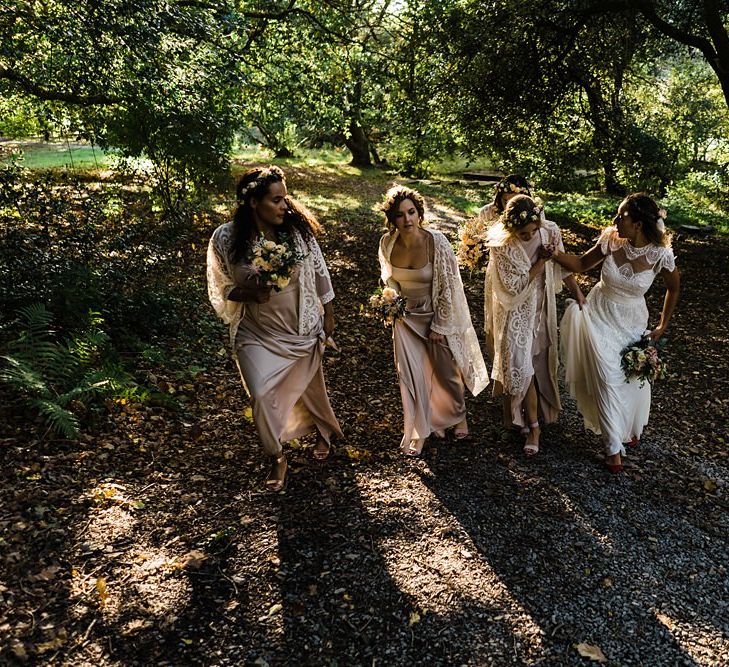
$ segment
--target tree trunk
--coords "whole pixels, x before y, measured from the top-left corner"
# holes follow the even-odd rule
[[[619,195],[625,194],[625,190],[618,180],[614,157],[620,145],[620,135],[622,116],[619,106],[612,106],[604,99],[601,88],[598,82],[591,82],[584,78],[581,83],[587,95],[590,111],[590,116],[594,129],[592,139],[592,143],[604,174],[604,189],[608,194]]]
[[[619,183],[614,165],[610,159],[603,159],[603,171],[604,175],[605,193],[613,195],[624,196],[626,193],[625,187]]]
[[[370,143],[365,132],[356,120],[351,120],[349,127],[349,136],[344,137],[345,144],[352,154],[352,159],[349,165],[361,167],[372,167],[370,155]]]
[[[377,150],[374,143],[370,142],[370,149],[371,155],[375,165],[379,167],[382,166],[388,166],[386,160],[381,159]]]
[[[727,106],[729,108],[729,61],[724,65],[727,67],[727,71],[718,71],[716,67],[714,70],[717,73]]]

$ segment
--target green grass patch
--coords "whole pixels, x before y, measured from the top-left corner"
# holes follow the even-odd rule
[[[331,148],[323,149],[296,148],[294,158],[275,158],[273,152],[259,146],[240,146],[233,151],[232,160],[240,162],[258,164],[262,163],[275,164],[284,168],[288,166],[301,167],[314,167],[327,166],[342,167],[347,166],[352,157],[348,150]]]
[[[24,167],[31,169],[54,169],[91,170],[110,167],[113,157],[113,153],[104,151],[100,148],[89,145],[58,143],[24,142],[14,142],[12,145],[22,151],[20,162]],[[6,158],[1,161],[9,162],[11,158]]]
[[[605,227],[611,223],[620,202],[620,197],[601,194],[548,193],[540,193],[544,201],[547,217],[552,217],[558,221],[565,219],[597,227]],[[720,234],[729,234],[729,212],[723,211],[708,202],[705,206],[698,205],[683,193],[670,194],[658,202],[668,212],[667,223],[669,228],[675,229],[683,225],[700,226],[712,226]]]
[[[443,158],[439,161],[434,163],[432,167],[432,178],[445,179],[458,179],[463,178],[463,173],[473,171],[495,171],[494,167],[491,161],[485,157],[477,158],[468,158],[456,155]]]

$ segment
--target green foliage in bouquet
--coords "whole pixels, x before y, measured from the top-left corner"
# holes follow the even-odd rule
[[[645,337],[624,349],[621,354],[621,363],[627,382],[635,378],[639,379],[641,388],[647,380],[651,385],[656,379],[664,379],[667,375],[667,363],[659,354],[669,340],[664,336],[655,342],[649,338]]]

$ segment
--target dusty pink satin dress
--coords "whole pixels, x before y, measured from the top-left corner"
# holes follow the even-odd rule
[[[235,349],[242,376],[250,394],[254,419],[265,453],[272,455],[281,455],[282,443],[302,436],[317,429],[329,443],[332,434],[341,435],[341,429],[332,409],[327,392],[322,369],[324,346],[323,324],[308,336],[298,335],[299,282],[297,271],[287,287],[277,293],[272,291],[270,300],[263,304],[247,303],[236,336]]]
[[[560,399],[554,388],[554,382],[550,376],[549,365],[549,349],[551,345],[556,345],[558,341],[552,341],[549,333],[547,300],[545,296],[545,273],[543,267],[541,271],[535,278],[538,295],[535,326],[531,343],[532,347],[532,362],[538,398],[539,415],[543,423],[548,424],[556,421],[561,409]],[[519,426],[525,426],[526,422],[522,410],[522,405],[526,392],[519,396],[510,396],[512,421]],[[520,241],[532,265],[536,263],[542,242],[539,234],[535,234],[529,242]]]
[[[404,432],[401,444],[403,450],[408,448],[411,440],[424,439],[434,432],[440,432],[463,421],[466,417],[464,386],[460,371],[445,340],[440,343],[432,343],[429,339],[430,327],[435,316],[432,299],[433,264],[430,260],[423,268],[409,269],[392,266],[392,278],[400,285],[400,293],[407,301],[408,316],[396,322],[393,333],[395,360],[398,374],[404,413]]]

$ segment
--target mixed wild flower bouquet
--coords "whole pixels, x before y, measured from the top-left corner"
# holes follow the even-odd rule
[[[658,354],[665,346],[668,341],[667,337],[661,337],[658,341],[654,341],[647,337],[643,337],[642,339],[624,349],[621,354],[621,363],[627,382],[635,378],[640,379],[640,386],[643,387],[646,381],[652,384],[656,379],[664,379],[667,375],[667,362]]]
[[[485,243],[486,225],[480,218],[474,218],[466,221],[459,227],[458,234],[459,241],[456,250],[456,256],[461,267],[469,269],[471,272],[476,271],[483,271],[485,267],[488,249]]]
[[[369,298],[369,304],[371,309],[376,315],[382,319],[385,326],[394,326],[396,321],[405,317],[408,313],[406,306],[406,301],[394,288],[388,287],[380,288]]]
[[[268,240],[262,235],[252,244],[249,254],[250,267],[251,273],[257,277],[261,285],[272,287],[274,291],[279,292],[289,284],[295,268],[306,256],[297,251],[291,238],[283,232],[279,237],[279,242]]]

